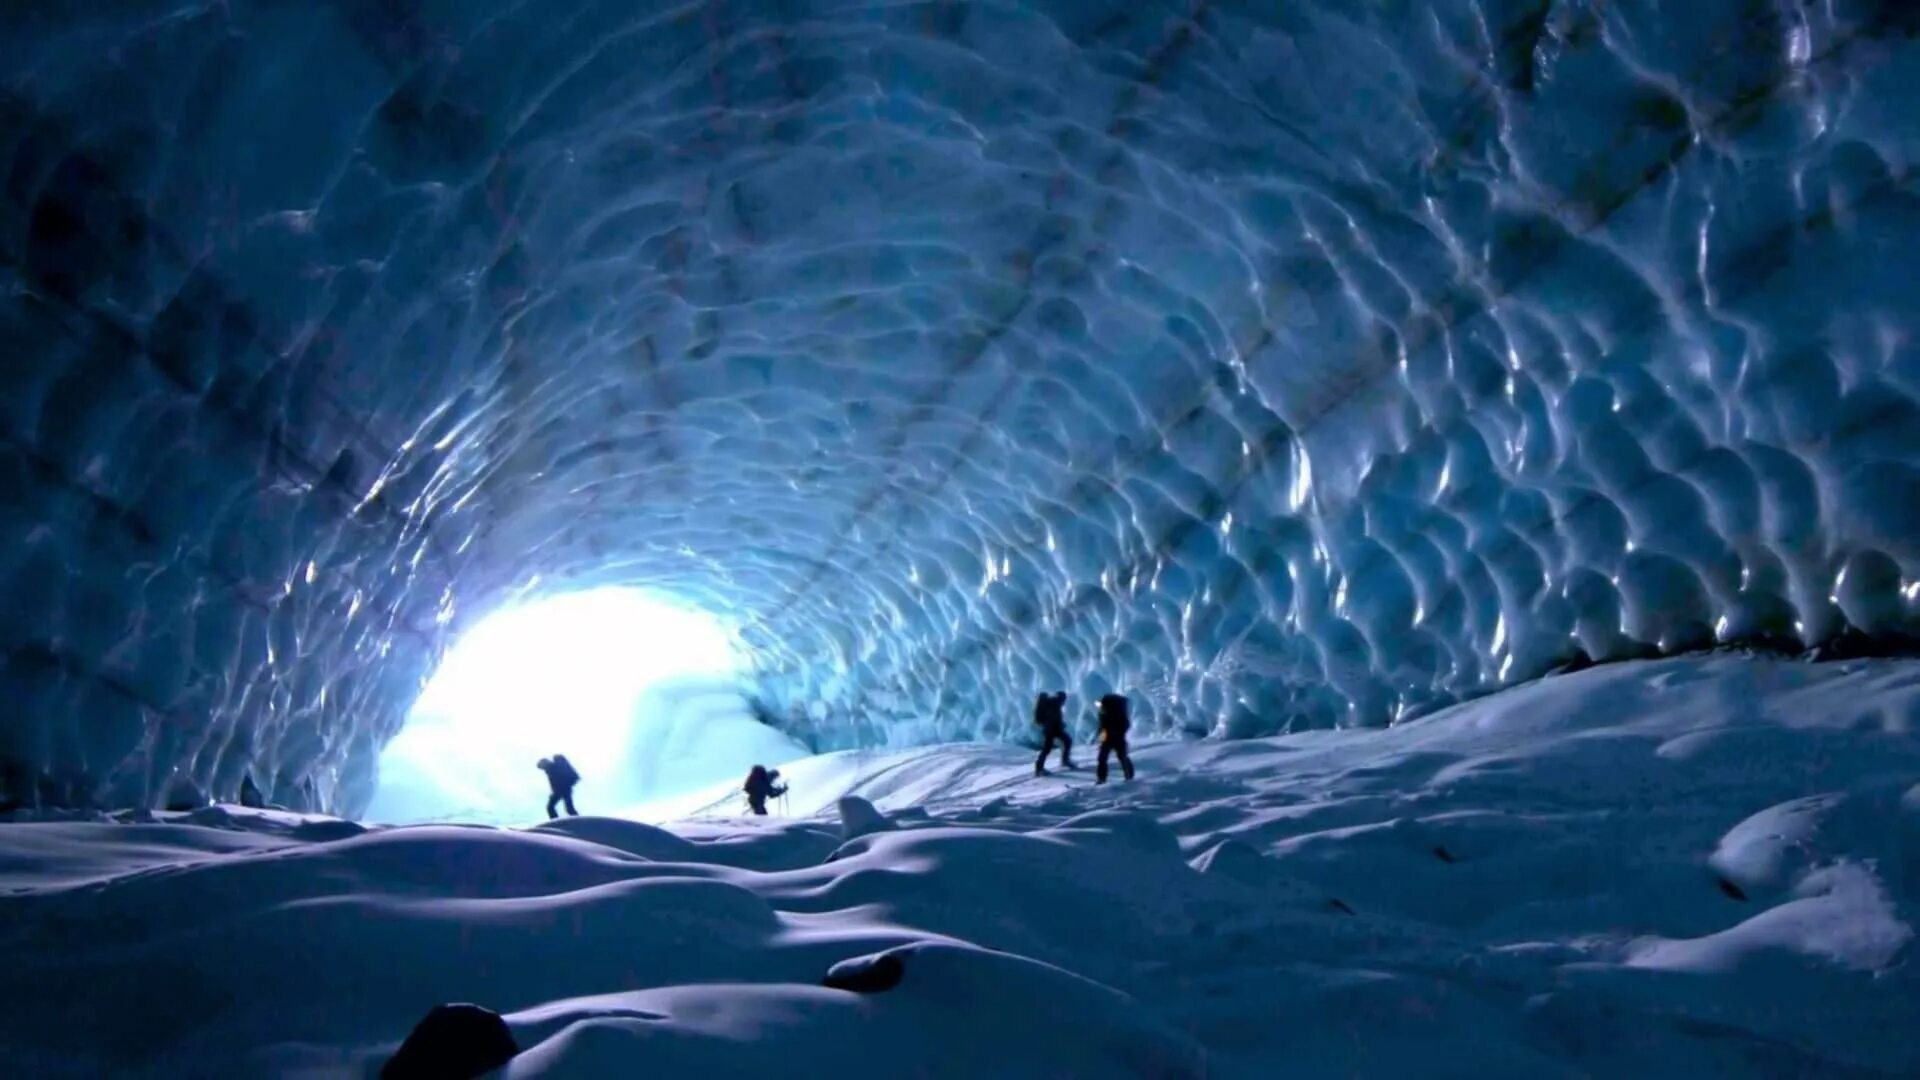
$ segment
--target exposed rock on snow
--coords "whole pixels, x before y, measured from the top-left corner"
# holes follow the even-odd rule
[[[509,1027],[500,1014],[477,1005],[461,1003],[437,1005],[419,1022],[380,1072],[380,1080],[473,1080],[506,1064],[520,1050]]]
[[[212,801],[205,791],[190,781],[182,781],[174,784],[170,789],[164,805],[166,810],[178,812],[196,810],[210,805]]]
[[[835,964],[828,972],[823,982],[826,987],[857,993],[877,993],[891,989],[899,984],[906,972],[901,952],[891,951],[871,956],[855,958]]]

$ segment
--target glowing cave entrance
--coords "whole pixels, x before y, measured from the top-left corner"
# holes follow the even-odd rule
[[[365,816],[369,821],[399,823],[446,820],[521,823],[543,817],[547,786],[536,760],[563,752],[583,776],[576,799],[582,814],[612,813],[637,802],[680,794],[739,776],[755,761],[785,761],[806,753],[802,747],[753,719],[738,686],[739,659],[733,634],[720,619],[632,588],[602,588],[535,599],[488,615],[455,643],[411,710],[404,727],[381,755],[378,787]]]

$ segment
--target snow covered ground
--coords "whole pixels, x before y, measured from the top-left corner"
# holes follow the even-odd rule
[[[1914,936],[1920,874],[1920,664],[1888,661],[1814,665],[1723,656],[1610,666],[1534,683],[1395,729],[1140,747],[1138,782],[1093,788],[1085,771],[1035,780],[1029,751],[990,744],[827,756],[792,764],[791,817],[744,820],[730,791],[522,830],[453,826],[387,828],[223,806],[180,815],[18,823],[0,829],[0,1059],[14,1076],[362,1075],[373,1071],[432,1004],[470,1000],[506,1013],[521,1049],[504,1076],[1909,1076],[1920,1074],[1920,970]],[[893,990],[861,996],[818,985],[834,963],[887,951],[904,954],[905,977]],[[849,792],[871,800],[895,827],[845,840],[833,803]],[[633,818],[692,815],[658,827]]]

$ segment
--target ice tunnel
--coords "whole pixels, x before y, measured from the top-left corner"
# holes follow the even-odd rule
[[[1564,666],[1723,644],[1874,649],[1907,641],[1920,621],[1920,108],[1920,8],[1895,0],[1388,0],[895,2],[129,1],[8,5],[0,17],[0,634],[0,802],[157,806],[186,791],[227,798],[249,776],[277,803],[356,814],[374,793],[374,765],[451,640],[505,602],[611,584],[650,589],[738,626],[743,688],[760,720],[815,750],[1018,734],[1035,688],[1130,692],[1146,733],[1231,736],[1397,721]]]

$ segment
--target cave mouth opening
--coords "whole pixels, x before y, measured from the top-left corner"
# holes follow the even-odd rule
[[[799,744],[760,722],[750,711],[746,688],[751,666],[730,620],[647,589],[609,586],[529,598],[484,615],[452,645],[379,760],[379,780],[365,819],[396,824],[453,820],[507,825],[540,817],[548,790],[537,759],[563,752],[582,775],[576,799],[583,813],[609,813],[631,804],[681,794],[741,775],[755,762],[789,760],[807,753]]]

